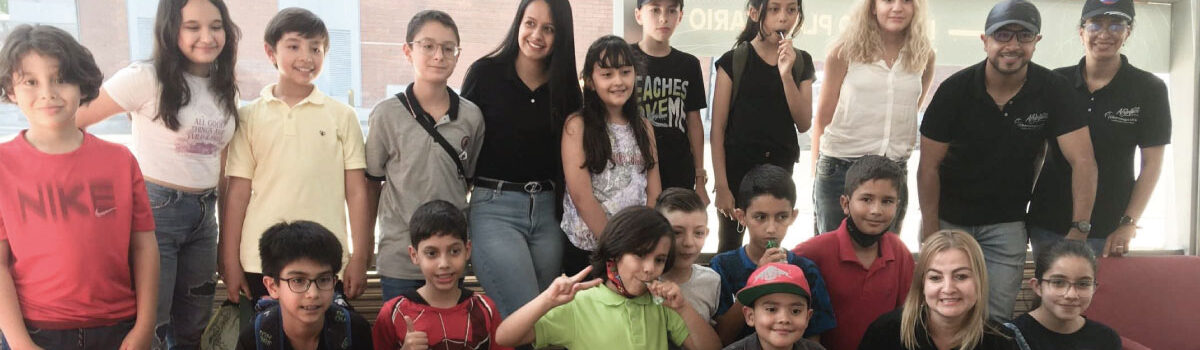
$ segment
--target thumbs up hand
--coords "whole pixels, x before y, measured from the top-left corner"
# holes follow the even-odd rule
[[[406,327],[406,333],[404,339],[402,350],[425,350],[429,349],[427,333],[415,329],[414,321],[409,316],[403,316]]]

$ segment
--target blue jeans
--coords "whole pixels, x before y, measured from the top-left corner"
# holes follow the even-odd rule
[[[197,349],[203,332],[213,311],[218,233],[215,215],[216,191],[211,189],[198,193],[185,192],[146,182],[148,196],[156,225],[156,235],[160,257],[160,269],[157,317],[153,349]]]
[[[1031,225],[1027,225],[1027,229],[1029,234],[1030,243],[1035,260],[1043,252],[1047,250],[1055,243],[1066,238],[1065,234],[1057,233],[1053,231],[1039,226]],[[1096,257],[1102,256],[1104,247],[1106,243],[1106,238],[1088,238],[1087,243],[1092,250]]]
[[[817,235],[836,230],[846,216],[841,206],[840,199],[845,190],[845,177],[847,171],[856,159],[847,159],[820,155],[817,162],[813,186],[814,222]],[[892,225],[889,230],[897,233],[905,215],[908,203],[907,177],[905,182],[898,184],[898,199],[897,208]],[[907,175],[905,162],[897,162],[901,169]]]
[[[988,313],[990,318],[999,322],[1007,322],[1013,315],[1016,298],[1023,278],[1027,237],[1024,221],[1009,222],[986,225],[968,226],[957,225],[941,220],[941,228],[965,231],[974,237],[979,244],[983,252],[987,270],[990,300],[987,301]]]
[[[64,350],[68,349],[89,350],[101,350],[118,349],[133,326],[135,321],[131,319],[113,325],[100,327],[77,329],[53,330],[40,329],[27,326],[28,332],[33,341],[37,346],[47,350]],[[0,350],[11,350],[9,346],[2,336],[0,336]]]
[[[565,235],[559,226],[559,219],[556,214],[556,197],[554,191],[548,189],[533,193],[476,187],[471,193],[469,215],[471,240],[473,249],[472,260],[474,271],[489,297],[493,299],[504,316],[508,316],[535,297],[560,275]]]
[[[416,289],[421,287],[425,284],[425,280],[416,280],[400,279],[380,276],[381,294],[384,303],[401,295],[404,291]]]

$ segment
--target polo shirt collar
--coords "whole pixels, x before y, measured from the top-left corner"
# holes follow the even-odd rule
[[[414,113],[418,113],[429,116],[432,121],[434,116],[428,114],[421,105],[419,100],[415,96],[413,89],[415,84],[411,82],[406,89],[405,96],[408,98],[406,102],[411,103]],[[447,86],[446,89],[449,95],[449,100],[450,104],[448,112],[449,120],[454,121],[458,119],[459,105],[460,103],[458,94]]]
[[[328,96],[323,93],[318,87],[314,86],[309,95],[296,104],[296,106],[307,103],[318,105],[323,105],[327,102]],[[273,88],[279,83],[273,83],[264,87],[260,92],[260,97],[264,98],[266,102],[274,101],[284,102],[273,94]]]
[[[859,261],[855,253],[855,249],[847,227],[846,220],[850,220],[849,216],[842,221],[838,229],[833,232],[838,242],[838,256],[840,261],[845,262],[852,262],[858,264]],[[885,237],[881,237],[877,243],[877,247],[880,253],[879,258],[886,262],[894,261],[896,257],[893,253],[893,250],[891,246],[892,242]]]
[[[1026,71],[1026,80],[1018,92],[1012,99],[1016,99],[1032,93],[1036,93],[1040,91],[1045,84],[1047,71],[1043,68],[1035,63],[1031,61],[1027,64]],[[983,61],[967,69],[971,70],[972,76],[971,87],[967,89],[977,98],[987,99],[991,105],[991,96],[987,93],[986,76],[986,68],[988,64],[986,57]]]
[[[1085,72],[1086,64],[1086,56],[1081,58],[1077,66],[1075,67],[1073,76],[1068,77],[1076,88],[1083,91],[1087,91]],[[1132,66],[1124,54],[1120,54],[1121,63],[1116,73],[1110,82],[1099,90],[1103,90],[1110,86],[1123,86],[1119,84],[1132,68]]]
[[[628,298],[610,289],[606,285],[602,284],[592,288],[597,288],[601,290],[595,294],[596,300],[605,305],[610,306],[621,306],[630,303],[640,305],[648,305],[653,303],[651,296],[647,293],[634,298]]]

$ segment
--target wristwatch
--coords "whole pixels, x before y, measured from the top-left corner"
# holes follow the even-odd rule
[[[1089,221],[1077,221],[1071,223],[1071,228],[1077,229],[1082,233],[1086,234],[1090,233],[1092,226]]]
[[[1131,217],[1127,215],[1123,215],[1119,220],[1119,224],[1120,226],[1127,225],[1131,225],[1135,223],[1135,220]]]

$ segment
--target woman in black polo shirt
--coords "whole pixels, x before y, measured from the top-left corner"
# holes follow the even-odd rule
[[[1134,5],[1132,0],[1087,0],[1084,4],[1079,34],[1086,53],[1078,65],[1060,68],[1055,71],[1067,77],[1086,100],[1088,121],[1098,172],[1096,196],[1090,222],[1089,244],[1097,255],[1123,255],[1129,251],[1129,244],[1136,232],[1136,222],[1146,207],[1161,171],[1165,145],[1169,143],[1171,127],[1168,96],[1165,84],[1152,74],[1132,66],[1120,50],[1133,30]],[[1063,237],[1071,225],[1070,169],[1056,143],[1051,139],[1051,148],[1033,195],[1028,222],[1028,229],[1035,256]],[[1134,152],[1140,149],[1141,163],[1136,180],[1134,173]]]
[[[471,66],[464,80],[462,96],[476,103],[482,111],[486,125],[482,149],[478,160],[470,202],[470,231],[474,250],[472,258],[474,269],[481,283],[505,316],[532,299],[560,273],[565,237],[559,226],[557,193],[562,189],[560,147],[561,129],[566,116],[579,108],[582,99],[576,77],[571,8],[567,0],[523,0],[503,43],[494,51]]]

